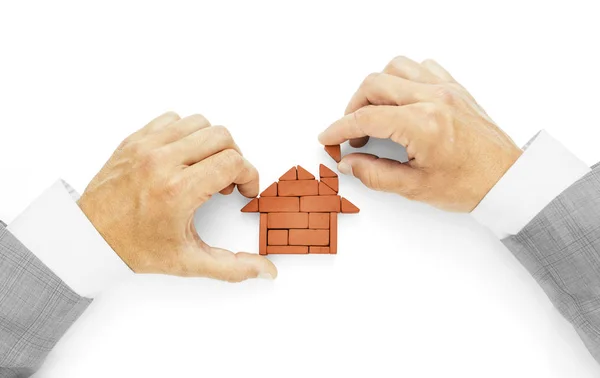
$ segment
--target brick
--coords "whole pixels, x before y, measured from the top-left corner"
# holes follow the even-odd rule
[[[329,245],[329,230],[297,229],[289,229],[289,245],[308,245],[325,246]]]
[[[323,182],[319,182],[319,195],[336,195],[336,192],[324,183]]]
[[[268,254],[308,254],[308,246],[267,246],[267,250]]]
[[[327,145],[329,146],[324,146],[325,151],[337,162],[339,163],[341,160],[341,149],[340,145]]]
[[[268,219],[267,224],[269,229],[286,229],[295,228],[299,229],[304,228],[308,228],[309,218],[309,213],[268,213]]]
[[[267,243],[269,245],[288,245],[288,230],[268,230]]]
[[[309,219],[308,228],[313,229],[329,229],[329,223],[330,219],[329,213],[309,213]]]
[[[259,206],[258,208],[259,203],[258,198],[255,198],[253,199],[241,209],[241,212],[258,212],[259,210]]]
[[[338,175],[332,170],[326,166],[322,164],[320,164],[319,169],[319,175],[321,178],[324,177],[338,177]]]
[[[262,213],[260,214],[259,227],[259,254],[264,255],[268,254],[267,253],[267,214]]]
[[[297,168],[297,179],[300,180],[311,180],[315,179],[315,176],[302,167],[298,165]]]
[[[278,179],[281,181],[296,180],[297,178],[297,171],[296,167],[293,167],[290,169],[283,175]]]
[[[344,213],[357,213],[361,210],[345,198],[341,198],[341,212]]]
[[[329,195],[327,196],[306,196],[300,197],[300,211],[305,212],[340,212],[340,197],[336,195]],[[277,197],[282,199],[293,198],[291,197]],[[269,198],[260,198],[261,201]],[[260,204],[263,202],[259,202],[259,210],[260,208]]]
[[[299,211],[299,197],[260,197],[259,200],[259,211],[262,213],[285,212],[295,212]]]
[[[309,254],[328,254],[330,253],[330,249],[329,247],[317,246],[309,246]]]
[[[337,213],[330,213],[330,222],[329,237],[330,241],[329,246],[331,255],[332,254],[337,254],[337,230],[338,232],[337,225]]]
[[[276,197],[278,194],[278,186],[276,182],[267,187],[262,193],[261,191],[260,196],[262,197]]]
[[[318,181],[314,180],[297,180],[293,181],[283,181],[279,182],[278,190],[279,196],[295,196],[314,195],[318,195]]]
[[[337,178],[321,178],[321,182],[322,182],[328,186],[334,191],[337,193],[339,189],[339,179]]]

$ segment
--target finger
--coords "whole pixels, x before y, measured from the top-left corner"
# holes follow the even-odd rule
[[[379,158],[375,155],[360,153],[354,153],[345,156],[338,165],[338,169],[343,173],[352,175],[357,178],[366,186],[371,189],[379,191],[392,192],[410,197],[416,188],[419,188],[419,183],[422,172],[405,163],[385,158]]]
[[[241,155],[241,150],[234,141],[232,136],[228,130],[222,126],[215,126],[200,129],[185,137],[163,147],[166,156],[173,162],[177,164],[192,165],[226,149],[230,149],[234,150]]]
[[[418,63],[404,56],[398,56],[389,62],[382,72],[409,80],[422,83],[436,84],[441,82],[441,78],[434,74],[425,66]]]
[[[236,184],[231,184],[225,188],[219,192],[221,193],[219,194],[225,195],[229,195],[234,191],[235,185]]]
[[[144,136],[163,128],[181,119],[176,112],[169,111],[157,117],[151,121],[145,126],[134,133],[130,137],[130,139],[136,139],[140,137]]]
[[[319,141],[324,145],[331,145],[340,144],[348,140],[360,138],[367,136],[378,138],[389,138],[398,143],[406,147],[408,141],[418,137],[421,131],[421,126],[424,120],[420,116],[423,112],[423,108],[430,107],[424,103],[420,103],[400,107],[396,106],[366,106],[356,111],[341,118],[328,127],[319,137]]]
[[[433,98],[435,94],[432,88],[425,84],[412,81],[385,73],[375,73],[368,76],[361,85],[350,101],[344,113],[349,114],[366,105],[406,105]]]
[[[211,247],[203,243],[202,249],[204,253],[196,253],[196,251],[182,256],[182,264],[184,268],[179,274],[183,276],[198,276],[211,278],[231,282],[239,282],[253,278],[259,278],[276,279],[278,272],[274,264],[263,256],[241,252],[235,253],[224,249]]]
[[[232,149],[226,149],[203,160],[183,170],[181,179],[183,183],[184,190],[184,194],[195,202],[196,205],[203,203],[207,198],[224,189],[233,183],[236,184],[240,193],[249,198],[257,197],[259,190],[259,174],[255,167],[247,160],[236,151]]]
[[[445,82],[453,83],[457,83],[456,81],[448,71],[442,67],[439,63],[432,59],[426,59],[421,63],[423,67],[427,68],[429,71],[440,79]]]
[[[168,125],[157,132],[153,135],[156,145],[166,145],[170,143],[175,142],[199,130],[211,127],[210,122],[203,116],[199,114],[193,114]]]

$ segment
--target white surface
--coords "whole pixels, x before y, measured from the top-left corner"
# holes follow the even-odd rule
[[[8,224],[8,230],[49,268],[78,294],[87,297],[93,298],[113,285],[127,279],[134,274],[105,241],[77,205],[79,194],[61,180],[57,181],[42,192],[27,208]]]
[[[536,1],[475,2],[475,1],[302,2],[292,8],[287,2],[166,2],[161,7],[143,2],[106,1],[94,6],[78,2],[3,2],[0,6],[0,131],[2,164],[0,217],[9,222],[59,176],[81,191],[123,138],[163,111],[173,109],[184,115],[200,111],[214,123],[228,125],[248,158],[259,168],[263,187],[296,163],[316,173],[319,161],[334,167],[316,142],[317,134],[343,112],[348,99],[367,73],[383,68],[394,55],[403,54],[419,59],[435,57],[453,73],[520,146],[543,127],[589,165],[600,159],[597,102],[600,79],[595,1],[575,1],[568,4]],[[40,377],[163,377],[167,376],[330,377],[355,373],[361,376],[460,377],[597,377],[600,370],[569,325],[559,316],[536,283],[492,234],[466,215],[447,214],[394,196],[369,192],[351,178],[341,178],[341,192],[362,209],[359,215],[341,215],[338,256],[277,256],[280,277],[275,282],[255,281],[236,285],[200,280],[140,275],[99,297],[52,353]],[[208,242],[233,249],[256,249],[258,216],[238,212],[245,200],[237,194],[227,198],[218,196],[199,212],[201,234]]]
[[[478,222],[488,228],[500,239],[517,234],[524,227],[557,196],[591,170],[589,166],[578,158],[574,153],[568,150],[545,130],[541,130],[537,135],[524,146],[525,150],[521,156],[510,168],[471,213]]]

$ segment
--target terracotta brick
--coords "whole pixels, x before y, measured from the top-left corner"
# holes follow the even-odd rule
[[[340,145],[327,145],[329,146],[324,146],[325,151],[337,162],[339,163],[341,160],[341,149]]]
[[[305,212],[340,212],[340,197],[336,195],[330,195],[328,196],[306,196],[300,197],[300,211]],[[279,197],[282,198],[292,198],[290,197]],[[259,208],[260,210],[260,205],[262,202],[259,202]],[[263,198],[259,199],[262,201]]]
[[[259,210],[261,213],[284,212],[295,212],[299,211],[299,197],[260,197],[259,200]]]
[[[293,167],[290,169],[283,175],[278,179],[281,181],[296,180],[297,178],[297,171],[296,167]]]
[[[260,196],[262,197],[276,197],[278,194],[278,186],[276,182],[267,187],[262,193],[261,191]]]
[[[267,214],[262,213],[260,214],[259,227],[259,254],[264,255],[268,254],[267,253]]]
[[[330,213],[330,222],[329,237],[330,241],[329,246],[331,255],[332,254],[337,254],[337,217],[338,213]]]
[[[268,230],[267,243],[269,245],[288,245],[288,230]]]
[[[320,164],[319,169],[319,175],[321,178],[324,177],[338,177],[338,175],[336,173],[326,166],[322,164]]]
[[[308,254],[308,246],[267,246],[267,250],[268,254]]]
[[[309,246],[309,254],[328,254],[330,253],[330,249],[329,247],[317,246]]]
[[[357,213],[361,210],[345,198],[341,198],[341,212],[344,213]]]
[[[322,182],[328,186],[334,191],[337,193],[339,190],[339,179],[337,178],[321,178],[321,182]]]
[[[325,246],[329,245],[329,231],[327,230],[296,229],[289,229],[289,245],[306,245]]]
[[[336,195],[336,192],[324,183],[323,182],[319,182],[319,195]]]
[[[313,229],[329,229],[329,223],[330,219],[329,213],[309,213],[309,223],[308,228]]]
[[[258,198],[254,198],[246,205],[241,209],[241,212],[258,212],[259,208],[258,207],[259,203]]]
[[[298,180],[311,180],[315,179],[315,176],[302,167],[298,165],[297,168],[297,176]]]
[[[293,181],[283,181],[279,182],[278,190],[279,196],[295,196],[314,195],[318,195],[318,181],[314,180],[297,180]]]
[[[268,213],[268,219],[267,224],[269,229],[284,229],[295,228],[299,229],[304,228],[308,228],[308,223],[309,217],[308,213]]]

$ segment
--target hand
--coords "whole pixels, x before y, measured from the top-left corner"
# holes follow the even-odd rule
[[[363,147],[368,141],[369,136],[390,139],[406,148],[409,161],[404,163],[363,153],[353,153],[344,157],[338,165],[339,172],[352,174],[372,189],[397,193],[410,199],[421,201],[449,211],[471,212],[482,199],[519,157],[522,151],[490,118],[469,93],[439,64],[431,60],[426,60],[420,64],[404,57],[397,57],[388,64],[382,73],[371,74],[363,82],[348,104],[344,117],[335,122],[319,136],[319,141],[325,145],[340,144],[349,140],[352,147]]]
[[[256,197],[259,189],[258,172],[242,155],[227,129],[221,126],[212,126],[202,115],[194,115],[181,119],[177,114],[170,112],[160,116],[124,140],[106,164],[88,186],[79,201],[79,206],[106,241],[128,266],[136,273],[158,273],[182,276],[202,276],[235,282],[259,276],[273,278],[278,274],[275,266],[267,259],[256,254],[236,253],[209,246],[200,239],[193,222],[194,212],[215,193],[231,194],[236,184],[240,193],[247,197]]]

